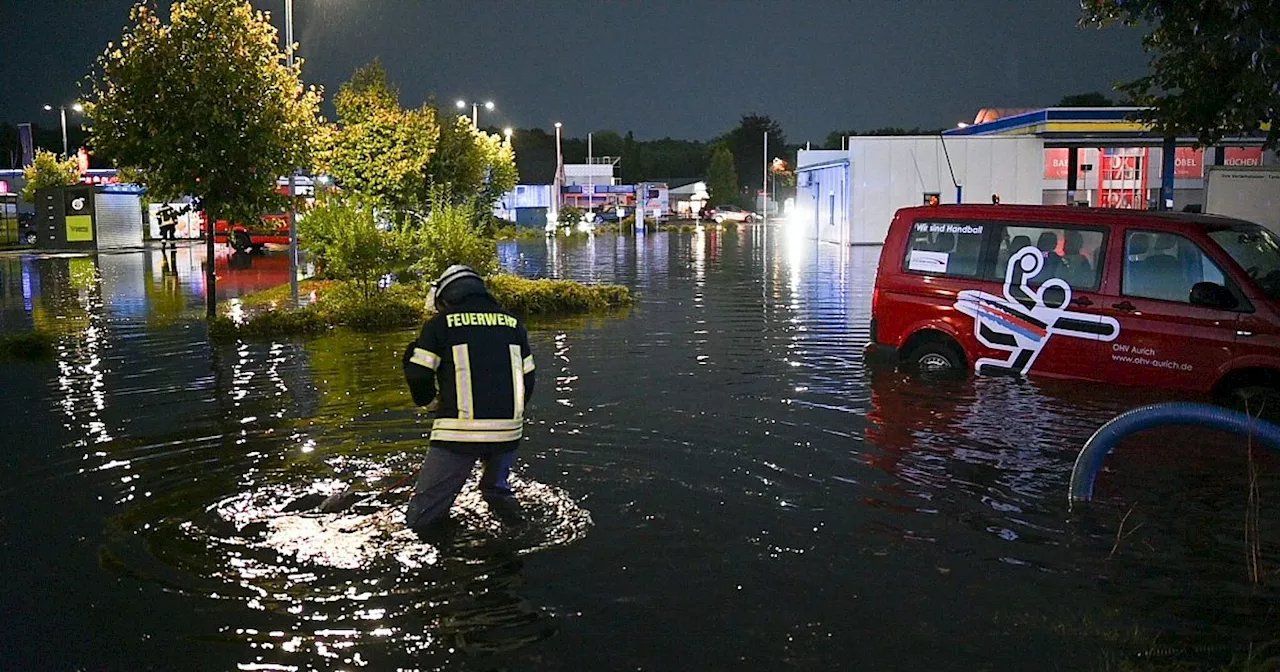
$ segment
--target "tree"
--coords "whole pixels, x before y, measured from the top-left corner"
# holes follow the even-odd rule
[[[1065,96],[1057,103],[1056,107],[1110,107],[1116,105],[1113,101],[1103,93],[1097,92],[1091,92]]]
[[[423,178],[440,137],[435,110],[428,106],[413,110],[401,109],[397,89],[387,81],[385,70],[377,60],[359,69],[341,86],[334,100],[338,116],[338,124],[324,127],[317,145],[317,167],[332,176],[343,188],[360,194],[379,206],[399,210],[424,208],[428,199],[427,185]]]
[[[1274,150],[1280,140],[1280,88],[1276,83],[1280,69],[1280,8],[1275,0],[1214,0],[1199,2],[1172,0],[1083,0],[1083,23],[1105,27],[1116,23],[1151,26],[1143,44],[1150,57],[1150,74],[1117,87],[1148,109],[1138,116],[1165,136],[1194,135],[1202,145],[1211,145],[1224,137],[1256,133],[1262,123],[1271,123],[1264,144]]]
[[[59,160],[56,155],[51,152],[43,150],[37,150],[32,164],[24,169],[23,173],[26,184],[21,193],[21,199],[29,203],[34,203],[37,189],[75,185],[79,182],[80,173],[78,163],[76,159]]]
[[[785,152],[785,137],[779,123],[766,116],[752,114],[743,116],[738,127],[721,138],[735,158],[735,167],[741,189],[752,191],[759,189],[762,185],[765,174],[764,161],[764,137],[767,132],[770,157],[779,156]]]
[[[496,135],[492,135],[474,127],[469,117],[458,115],[451,117],[437,112],[438,118],[442,118],[437,149],[426,165],[424,178],[429,187],[441,189],[450,194],[455,203],[478,201],[472,213],[478,217],[483,216],[502,194],[514,187],[518,178],[512,146]]]
[[[709,194],[712,202],[716,204],[731,203],[737,201],[739,194],[737,173],[735,168],[733,152],[724,144],[718,144],[712,152],[708,177],[707,181]]]
[[[127,28],[119,45],[110,44],[98,59],[86,112],[93,121],[90,141],[95,150],[121,167],[133,170],[152,196],[161,199],[192,195],[200,200],[209,220],[257,217],[278,202],[276,179],[307,162],[311,141],[317,132],[320,91],[300,83],[301,60],[289,69],[267,14],[256,11],[247,0],[188,0],[173,3],[168,25],[144,2],[131,10],[131,27]],[[207,307],[211,318],[216,309],[213,269],[213,235],[208,236]]]

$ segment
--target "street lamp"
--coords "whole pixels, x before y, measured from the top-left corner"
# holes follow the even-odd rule
[[[563,164],[561,144],[561,136],[562,122],[555,122],[554,126],[556,130],[556,156],[557,158],[555,180],[555,210],[557,217],[559,212],[562,201],[562,190],[563,186],[562,181]]]
[[[478,128],[478,109],[481,104],[477,102],[470,103],[472,110],[472,115],[473,127]],[[495,105],[492,101],[488,101],[482,104],[487,111],[492,111],[495,109]],[[459,110],[463,110],[467,107],[467,102],[463,100],[457,100],[456,105]]]
[[[63,148],[63,157],[66,158],[69,154],[66,114],[67,106],[59,106]],[[77,113],[83,112],[83,107],[81,103],[77,102],[69,106],[73,111]],[[46,103],[43,107],[45,111],[52,111],[54,107]]]

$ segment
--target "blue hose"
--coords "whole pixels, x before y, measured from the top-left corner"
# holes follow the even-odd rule
[[[1123,438],[1133,433],[1160,427],[1180,425],[1194,425],[1236,434],[1251,435],[1261,443],[1280,452],[1280,426],[1250,416],[1241,412],[1208,404],[1181,402],[1172,402],[1145,406],[1125,412],[1104,424],[1086,443],[1074,464],[1069,489],[1069,502],[1092,501],[1094,480],[1105,458]]]

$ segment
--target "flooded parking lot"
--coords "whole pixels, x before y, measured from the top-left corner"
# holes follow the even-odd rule
[[[0,407],[6,446],[0,458],[0,564],[6,572],[0,602],[13,623],[0,637],[2,669],[721,669],[1097,669],[1146,656],[1226,655],[1273,637],[1273,588],[1251,583],[1245,561],[1254,542],[1268,577],[1280,558],[1268,510],[1276,485],[1274,457],[1256,454],[1262,535],[1246,544],[1250,459],[1245,441],[1197,431],[1155,432],[1127,441],[1108,462],[1092,506],[1069,511],[1066,485],[1078,449],[1098,426],[1123,410],[1168,397],[1135,389],[1000,379],[927,381],[862,366],[878,247],[843,248],[787,237],[777,229],[746,225],[728,231],[503,243],[502,265],[522,275],[623,283],[640,297],[626,314],[535,324],[531,339],[540,374],[514,487],[532,512],[528,526],[508,531],[490,520],[478,497],[458,501],[470,528],[452,549],[427,547],[399,528],[405,494],[377,491],[418,467],[427,429],[404,389],[399,358],[410,332],[371,335],[339,331],[319,338],[209,345],[203,322],[202,256],[196,247],[86,256],[0,256],[0,330],[48,329],[60,335],[54,362],[0,366]],[[284,256],[221,258],[219,288],[225,298],[288,281]],[[284,510],[298,496],[334,492],[355,481],[377,494],[342,516]]]

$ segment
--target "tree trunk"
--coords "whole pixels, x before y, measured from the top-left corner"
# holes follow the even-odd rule
[[[206,298],[207,318],[211,320],[216,317],[217,302],[216,293],[215,248],[215,232],[217,219],[213,212],[206,209],[207,234],[206,239]]]

